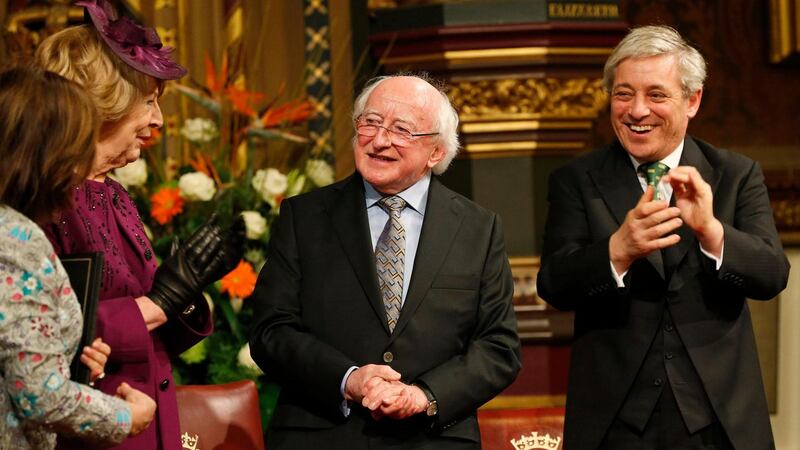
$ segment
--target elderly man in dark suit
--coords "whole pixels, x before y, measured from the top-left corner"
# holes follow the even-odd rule
[[[274,376],[283,388],[267,436],[270,449],[480,449],[476,409],[512,382],[520,368],[519,345],[511,300],[513,287],[499,217],[444,187],[434,175],[444,172],[458,150],[457,115],[445,95],[421,78],[409,76],[383,77],[368,85],[356,101],[354,151],[357,172],[345,180],[313,192],[284,200],[273,230],[268,261],[260,275],[254,297],[257,315],[250,339],[252,356],[268,375]]]
[[[787,284],[789,266],[776,231],[760,166],[746,157],[716,148],[686,134],[688,123],[698,112],[706,70],[703,57],[670,27],[650,26],[633,29],[616,48],[605,65],[605,84],[611,96],[611,118],[618,142],[580,157],[552,174],[549,186],[549,210],[538,287],[540,295],[557,308],[575,310],[575,333],[568,391],[564,446],[565,450],[614,449],[766,449],[774,447],[746,298],[766,300],[775,297]]]

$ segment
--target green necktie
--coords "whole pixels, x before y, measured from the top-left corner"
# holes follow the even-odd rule
[[[658,185],[661,179],[670,169],[666,164],[657,161],[655,162],[645,163],[640,165],[638,170],[644,175],[648,185],[654,187],[654,195],[653,200],[662,200],[658,189]]]

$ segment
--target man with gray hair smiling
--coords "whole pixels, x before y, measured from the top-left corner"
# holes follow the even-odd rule
[[[392,76],[374,79],[355,100],[353,144],[356,172],[341,182],[282,202],[280,215],[273,226],[268,259],[252,296],[257,314],[250,335],[251,354],[260,367],[282,387],[267,437],[269,449],[479,449],[481,443],[475,410],[512,382],[520,369],[519,346],[512,302],[513,284],[498,216],[444,187],[435,176],[444,172],[458,151],[458,117],[445,94],[418,76]]]
[[[611,97],[611,120],[618,142],[582,156],[552,173],[549,185],[549,210],[537,284],[540,296],[559,309],[575,310],[575,337],[572,350],[563,446],[567,450],[614,449],[771,449],[774,445],[746,298],[769,300],[786,287],[789,267],[777,233],[759,163],[687,135],[688,122],[698,113],[707,69],[703,57],[673,29],[662,25],[634,28],[611,53],[604,70],[605,85]]]

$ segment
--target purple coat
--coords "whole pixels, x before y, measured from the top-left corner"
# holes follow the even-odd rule
[[[144,320],[134,299],[150,291],[157,265],[155,254],[145,234],[141,219],[133,202],[124,187],[107,177],[105,182],[86,181],[74,190],[74,210],[62,215],[56,223],[41,224],[58,255],[96,251],[104,251],[105,261],[97,320],[96,335],[110,345],[112,351],[105,369],[106,377],[95,384],[99,389],[113,395],[119,384],[124,381],[155,399],[158,405],[156,419],[144,432],[135,437],[126,439],[117,449],[158,450],[181,450],[181,444],[174,382],[171,373],[170,357],[176,356],[211,333],[213,324],[207,302],[197,302],[195,311],[184,321],[169,322],[148,333]],[[59,442],[59,448],[70,447]],[[85,443],[76,448],[87,449]]]

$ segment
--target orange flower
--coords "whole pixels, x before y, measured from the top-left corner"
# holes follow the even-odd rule
[[[224,86],[227,82],[227,75],[228,67],[227,54],[223,55],[222,66],[218,74],[214,64],[208,54],[206,53],[204,58],[205,68],[206,87],[213,94],[218,94],[222,92]]]
[[[217,186],[222,186],[221,180],[209,156],[199,152],[195,152],[194,160],[189,161],[190,166],[195,169],[195,171],[204,173],[211,178],[215,180]]]
[[[226,96],[231,102],[235,111],[247,116],[254,116],[256,113],[254,107],[254,105],[263,101],[264,99],[264,94],[257,92],[248,91],[234,86],[228,86],[225,91]]]
[[[159,224],[163,225],[170,221],[175,216],[183,211],[184,200],[180,195],[180,190],[176,187],[165,187],[160,189],[150,197],[151,205],[151,215]]]
[[[270,108],[265,111],[261,118],[262,123],[265,128],[271,128],[276,126],[283,122],[287,122],[290,124],[294,124],[302,122],[306,120],[312,115],[314,107],[310,101],[294,100],[274,108]]]
[[[251,264],[243,260],[241,260],[236,268],[221,279],[221,292],[228,292],[231,297],[245,298],[251,295],[255,288],[257,279],[257,275]]]

